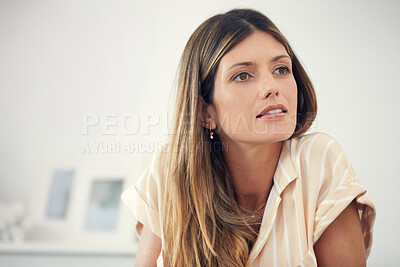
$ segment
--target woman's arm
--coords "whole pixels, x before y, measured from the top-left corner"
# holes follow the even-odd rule
[[[143,227],[140,234],[140,240],[138,250],[136,256],[135,263],[135,267],[140,267],[144,266],[145,267],[156,266],[156,262],[159,255],[161,251],[161,246],[162,246],[160,237],[159,237],[150,230],[144,226]]]
[[[366,254],[360,221],[358,214],[357,205],[355,199],[329,226],[324,232],[314,246],[314,249],[317,260],[318,266],[366,266]]]

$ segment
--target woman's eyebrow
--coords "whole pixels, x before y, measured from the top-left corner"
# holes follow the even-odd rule
[[[291,59],[289,56],[285,55],[278,55],[280,56],[275,56],[274,58],[270,60],[271,64],[273,62],[275,62],[282,58],[286,58],[285,57],[289,59],[290,61]]]
[[[239,62],[241,63],[237,63],[231,66],[228,70],[229,70],[237,66],[249,66],[256,65],[252,62]]]
[[[240,62],[235,64],[230,67],[229,67],[228,71],[229,70],[237,66],[249,66],[256,65],[252,62]],[[276,56],[270,60],[271,64],[273,62],[275,62],[282,58],[288,58],[290,60],[292,59],[288,56],[286,55],[279,55],[277,56]]]

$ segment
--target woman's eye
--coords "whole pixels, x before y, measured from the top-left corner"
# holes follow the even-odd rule
[[[288,67],[280,67],[278,68],[274,71],[278,71],[278,74],[282,75],[286,75],[286,74],[290,73],[290,71]]]
[[[247,73],[241,73],[237,75],[234,77],[234,80],[242,82],[248,80],[248,78],[251,76]]]

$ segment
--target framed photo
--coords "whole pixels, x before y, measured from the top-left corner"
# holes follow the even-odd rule
[[[133,243],[135,239],[132,217],[127,208],[124,207],[120,200],[120,196],[126,185],[129,171],[124,169],[117,159],[113,160],[108,157],[100,156],[67,163],[48,163],[43,165],[34,184],[29,209],[34,220],[34,228],[26,235],[29,240],[47,240],[52,241],[85,243],[89,245],[110,244],[120,245]]]
[[[71,161],[56,162],[49,160],[44,162],[38,167],[37,172],[33,174],[33,181],[31,187],[28,206],[29,215],[33,221],[33,225],[25,235],[25,238],[29,240],[50,240],[55,241],[68,239],[71,233],[70,223],[73,210],[72,203],[74,194],[73,189],[76,182],[76,176],[79,171],[79,166],[77,162]]]
[[[119,202],[124,180],[123,177],[98,177],[93,179],[91,186],[88,206],[85,215],[85,230],[88,231],[92,230],[111,231],[115,231],[117,227],[119,211]]]
[[[62,220],[66,218],[67,212],[69,205],[69,199],[71,195],[71,189],[73,178],[76,172],[72,169],[64,169],[54,169],[51,176],[50,187],[48,191],[48,195],[46,205],[45,217],[50,219],[51,218],[58,219]]]

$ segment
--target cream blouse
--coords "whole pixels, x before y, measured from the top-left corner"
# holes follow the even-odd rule
[[[324,231],[341,212],[356,198],[358,208],[367,255],[369,255],[372,242],[372,229],[375,218],[375,208],[364,187],[360,185],[356,175],[347,158],[337,141],[327,134],[317,132],[284,141],[276,170],[274,176],[274,182],[264,212],[258,238],[251,251],[247,266],[318,266],[313,247]],[[137,231],[144,225],[157,235],[162,237],[162,224],[160,212],[162,198],[163,180],[165,176],[167,151],[161,150],[156,154],[151,163],[142,174],[136,183],[128,188],[122,195],[122,199],[138,221],[136,227]],[[162,266],[162,252],[157,261],[157,266]]]

